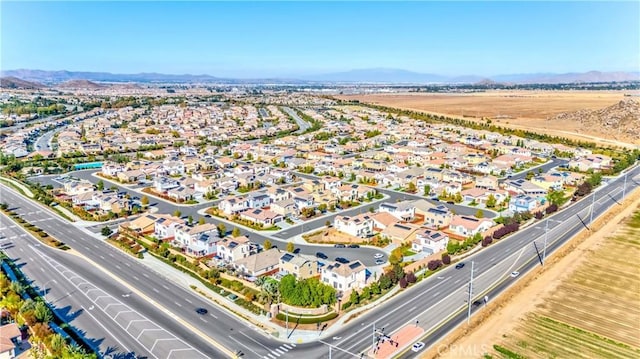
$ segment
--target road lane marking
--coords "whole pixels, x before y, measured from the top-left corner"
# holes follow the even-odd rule
[[[228,336],[229,338],[238,344],[242,346],[252,352],[259,357],[263,356],[262,355],[256,352],[252,349],[241,342],[237,340],[231,336]]]

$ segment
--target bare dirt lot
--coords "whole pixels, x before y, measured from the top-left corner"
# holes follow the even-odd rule
[[[430,350],[428,357],[454,358],[509,357],[544,358],[550,357],[629,358],[640,358],[640,299],[637,294],[640,290],[640,273],[637,266],[637,258],[640,253],[640,191],[636,190],[633,195],[611,213],[595,222],[599,229],[591,236],[584,232],[563,250],[564,257],[554,255],[545,269],[524,278],[519,287],[509,291],[491,314],[487,313],[474,328],[451,333],[451,340],[446,340],[436,349]],[[495,344],[504,352],[496,351]]]
[[[549,134],[583,140],[588,139],[594,141],[599,137],[615,140],[612,136],[607,136],[596,130],[582,127],[579,122],[555,121],[546,120],[562,113],[587,109],[596,110],[611,106],[623,100],[626,94],[639,94],[632,91],[495,91],[466,94],[462,93],[408,93],[386,94],[345,95],[337,97],[346,100],[358,100],[365,103],[369,103],[398,108],[417,110],[471,120],[479,120],[484,117],[489,118],[498,125],[515,128],[530,129]],[[630,142],[634,139],[619,138],[624,142]],[[605,141],[609,144],[620,145],[612,141]]]

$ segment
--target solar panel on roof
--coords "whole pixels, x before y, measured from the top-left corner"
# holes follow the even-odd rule
[[[294,256],[290,254],[286,253],[288,254],[283,255],[281,259],[286,262],[289,262],[292,258],[293,260]]]
[[[396,227],[406,230],[410,230],[410,228],[399,224],[395,224],[395,228]]]

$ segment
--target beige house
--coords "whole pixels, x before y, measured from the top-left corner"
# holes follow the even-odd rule
[[[8,358],[15,358],[15,350],[17,346],[22,342],[22,334],[16,322],[0,326],[0,359]]]
[[[234,262],[234,267],[248,276],[255,277],[274,274],[279,271],[279,261],[282,253],[276,248],[271,248],[271,249],[264,251],[239,259]]]
[[[294,275],[297,279],[304,279],[317,276],[319,275],[318,268],[318,261],[314,258],[309,256],[297,255],[289,253],[286,253],[281,256],[279,261],[280,271],[285,273]]]

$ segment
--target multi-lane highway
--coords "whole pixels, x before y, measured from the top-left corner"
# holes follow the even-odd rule
[[[63,221],[39,205],[33,203],[2,185],[2,200],[8,203],[28,220],[64,241],[81,254],[119,278],[118,283],[125,283],[132,294],[127,305],[191,347],[209,357],[222,357],[241,349],[246,358],[287,358],[297,356],[308,358],[328,357],[328,345],[334,346],[332,355],[337,358],[359,357],[371,348],[373,323],[379,328],[384,327],[391,337],[398,328],[418,322],[428,336],[422,340],[430,344],[464,320],[464,310],[472,260],[474,264],[474,301],[487,295],[492,299],[509,284],[517,280],[508,274],[517,269],[522,273],[536,265],[544,243],[545,221],[541,221],[481,251],[464,261],[468,264],[460,270],[450,267],[429,278],[351,321],[346,326],[325,332],[316,342],[301,344],[286,344],[254,329],[243,321],[197,296],[180,284],[169,282],[136,260]],[[590,217],[591,198],[587,198],[548,219],[548,254],[584,227]],[[56,251],[47,254],[60,264],[90,281],[93,285],[116,298],[122,294],[123,288],[115,286],[112,279],[96,268],[75,263]],[[594,218],[619,202],[622,196],[624,180],[621,176],[595,192]],[[639,184],[639,171],[637,167],[628,174],[626,194]],[[195,307],[207,307],[210,315],[204,318],[194,313]],[[217,346],[201,337],[210,337],[229,351],[222,352]],[[167,352],[155,357],[169,357]],[[29,264],[29,258],[20,258]]]

